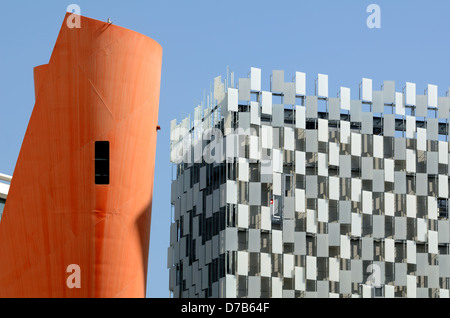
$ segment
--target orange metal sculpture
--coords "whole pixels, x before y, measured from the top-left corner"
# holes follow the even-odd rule
[[[162,47],[150,38],[112,24],[81,17],[81,28],[70,28],[66,25],[67,13],[56,43],[49,64],[35,68],[35,84],[36,102],[19,155],[0,227],[0,297],[145,297],[156,142],[162,55]],[[95,177],[96,162],[95,141],[109,141],[109,184],[96,184]],[[79,266],[79,284],[75,286],[68,284],[71,272],[67,269],[73,264]]]

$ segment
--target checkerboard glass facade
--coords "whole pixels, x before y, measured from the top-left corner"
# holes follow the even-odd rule
[[[262,90],[260,69],[252,68],[247,78],[238,79],[236,88],[233,81],[216,78],[207,104],[195,108],[193,117],[171,122],[171,159],[174,164],[171,194],[172,219],[168,252],[169,288],[174,297],[341,297],[439,297],[448,298],[450,286],[450,228],[448,216],[449,176],[449,116],[450,96],[438,97],[438,87],[430,84],[423,95],[417,95],[415,83],[407,83],[401,92],[397,92],[395,82],[385,80],[378,91],[373,88],[372,80],[364,78],[354,92],[342,86],[334,97],[329,97],[327,75],[319,74],[314,81],[314,96],[306,95],[306,73],[296,72],[293,80],[286,82],[284,71],[273,71],[270,77],[270,88]]]

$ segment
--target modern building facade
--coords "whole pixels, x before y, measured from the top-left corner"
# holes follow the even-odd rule
[[[341,87],[336,98],[329,96],[327,75],[319,74],[315,82],[315,95],[306,95],[306,74],[297,71],[293,81],[285,82],[285,71],[272,71],[269,89],[263,90],[261,86],[261,70],[253,67],[247,78],[240,78],[235,89],[233,75],[224,82],[217,77],[208,104],[195,108],[193,120],[189,117],[179,123],[171,121],[171,159],[174,164],[171,202],[173,207],[168,264],[170,271],[170,290],[174,297],[434,297],[448,298],[450,287],[450,229],[448,215],[449,181],[449,114],[450,96],[438,96],[437,85],[428,85],[424,94],[418,94],[415,83],[406,83],[401,91],[393,81],[385,81],[379,90],[374,89],[372,80],[364,78],[358,90]]]
[[[36,101],[16,165],[0,227],[0,297],[145,297],[149,243],[162,56],[162,47],[153,40],[143,35],[109,23],[67,13],[64,20],[49,62],[34,69]]]

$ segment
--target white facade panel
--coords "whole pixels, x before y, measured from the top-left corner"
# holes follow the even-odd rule
[[[407,207],[406,206],[407,217],[414,218],[416,218],[417,210],[417,205],[416,196],[412,195],[406,195],[406,199]]]
[[[227,298],[231,298],[233,299],[237,297],[236,288],[237,287],[236,280],[236,276],[234,275],[228,275],[227,273],[226,278],[226,293],[225,297]]]
[[[428,253],[437,254],[439,253],[438,248],[438,232],[436,231],[428,231]]]
[[[227,187],[226,191],[227,199],[227,203],[233,204],[237,204],[237,185],[236,181],[228,180],[227,181]]]
[[[362,99],[363,101],[372,102],[372,79],[363,78],[362,81]]]
[[[251,81],[250,87],[252,91],[261,91],[261,69],[257,68],[251,67],[250,76],[250,83]]]
[[[327,98],[328,96],[328,75],[322,74],[318,74],[318,96],[321,97]]]
[[[339,144],[330,142],[329,145],[329,165],[339,166],[339,154],[340,156]]]
[[[272,115],[272,93],[270,92],[262,91],[261,98],[261,105],[262,109],[261,110],[262,114],[271,115]]]
[[[345,110],[350,111],[350,109],[351,93],[350,88],[342,87],[340,89],[340,105],[341,109]]]
[[[350,137],[351,133],[350,126],[350,122],[346,121],[340,121],[340,142],[343,144],[349,144],[350,142]]]
[[[439,163],[447,165],[448,163],[449,152],[448,151],[449,145],[448,147],[448,142],[440,141],[439,142],[439,146],[438,150],[439,154]]]
[[[397,116],[398,115],[405,115],[405,109],[403,97],[403,93],[400,93],[396,92],[395,95],[396,107],[395,107]]]
[[[302,72],[296,72],[295,80],[296,94],[296,95],[305,96],[306,94],[306,74]]]
[[[310,233],[317,233],[317,226],[316,211],[314,210],[309,210],[308,208],[307,213],[307,227],[306,231]]]
[[[328,155],[324,153],[318,153],[318,175],[327,177],[328,175]]]
[[[271,297],[274,298],[282,298],[283,294],[283,285],[282,278],[276,277],[272,277],[271,281],[272,289],[272,293]]]
[[[415,106],[416,104],[416,84],[407,82],[406,85],[406,89],[405,104]]]
[[[318,141],[323,142],[328,142],[328,120],[322,119],[318,119]]]
[[[408,172],[415,173],[416,171],[416,151],[411,149],[406,149],[406,171]]]
[[[385,215],[394,217],[395,205],[395,198],[393,193],[385,193]]]
[[[363,191],[363,213],[366,214],[372,214],[372,192],[367,191]]]
[[[249,163],[248,159],[243,158],[239,158],[238,169],[238,177],[240,181],[248,182],[249,180]]]
[[[282,178],[282,174],[278,173],[273,173],[273,194],[276,195],[281,196],[282,194],[281,186]]]
[[[407,243],[407,263],[412,264],[416,264],[416,243],[417,242],[408,240]]]
[[[278,254],[282,254],[283,252],[283,246],[282,235],[282,231],[276,230],[272,230],[272,253]]]
[[[284,149],[287,150],[294,151],[295,141],[294,133],[294,129],[290,127],[285,127],[284,130]]]
[[[342,259],[350,259],[351,257],[351,252],[350,237],[346,235],[341,235],[340,242],[340,255]]]
[[[306,175],[305,164],[305,152],[297,151],[295,153],[295,170],[296,174]]]
[[[416,124],[416,117],[414,116],[406,116],[406,138],[413,139],[415,138]]]
[[[355,133],[351,133],[351,155],[354,156],[361,156],[361,134]]]
[[[271,222],[270,207],[261,206],[261,229],[264,230],[270,231],[271,229]]]
[[[249,218],[249,206],[247,205],[239,204],[238,207],[238,227],[243,228],[248,228],[249,222],[248,224]]]
[[[329,258],[329,280],[331,281],[338,282],[339,280],[339,270],[340,272],[339,258],[338,258],[332,257],[334,258]]]
[[[394,182],[394,160],[390,159],[384,159],[385,169],[385,181],[388,182]]]
[[[439,175],[438,180],[439,178],[439,189],[438,194],[440,198],[448,198],[448,175]]]
[[[295,290],[304,291],[306,290],[305,267],[295,267]]]
[[[295,110],[296,119],[295,122],[295,126],[296,128],[305,129],[306,127],[306,107],[304,106],[300,106],[296,105]]]
[[[261,128],[261,144],[262,148],[271,149],[272,147],[273,134],[272,127],[270,126],[263,125]]]
[[[272,270],[271,261],[271,254],[267,253],[262,253],[260,254],[261,270],[261,276],[264,277],[271,277]]]
[[[437,199],[434,197],[427,197],[428,204],[427,205],[428,218],[432,220],[437,220]]]
[[[427,219],[417,218],[417,241],[420,242],[426,242],[427,240]]]
[[[373,156],[376,158],[384,159],[384,140],[383,136],[373,135]]]
[[[385,261],[388,262],[394,262],[395,258],[395,241],[392,239],[385,239]]]
[[[358,213],[352,213],[351,228],[351,232],[352,236],[356,236],[360,237],[361,236],[362,222],[362,215]]]
[[[328,222],[328,201],[324,199],[318,199],[318,221],[321,222]]]
[[[427,94],[428,98],[428,106],[430,107],[434,107],[434,108],[438,107],[438,86],[436,85],[428,84]]]
[[[238,89],[230,88],[228,88],[228,111],[238,112]]]
[[[353,201],[360,202],[361,198],[361,193],[362,181],[359,179],[352,178],[351,181],[351,200]]]
[[[340,194],[340,178],[336,177],[329,177],[329,199],[332,200],[339,200]]]
[[[407,298],[416,298],[417,296],[417,277],[412,275],[407,275]]]
[[[417,150],[426,151],[427,149],[427,133],[426,129],[421,128],[417,128]]]
[[[306,259],[306,278],[310,280],[316,280],[317,278],[317,258],[312,256],[307,256]]]
[[[242,251],[238,251],[237,254],[237,263],[238,261],[237,271],[238,275],[248,276],[249,255],[247,252]]]

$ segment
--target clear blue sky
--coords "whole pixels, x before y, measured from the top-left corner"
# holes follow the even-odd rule
[[[80,6],[82,15],[105,21],[109,17],[118,25],[142,33],[158,41],[163,46],[163,62],[159,120],[162,130],[158,135],[155,178],[159,182],[154,192],[148,288],[148,297],[168,297],[167,248],[169,244],[171,167],[169,160],[169,121],[175,118],[180,119],[189,114],[202,98],[204,89],[209,89],[214,77],[219,75],[226,76],[227,65],[236,73],[235,78],[246,77],[252,65],[262,69],[263,89],[268,90],[269,77],[273,69],[284,69],[287,82],[298,71],[307,72],[307,94],[313,94],[314,80],[318,73],[329,74],[329,96],[336,96],[340,86],[351,87],[353,99],[357,97],[358,85],[363,77],[372,78],[374,89],[378,89],[384,80],[396,80],[397,91],[401,91],[407,81],[417,83],[417,93],[422,92],[428,83],[439,85],[439,96],[444,96],[450,84],[450,0],[412,0],[406,1],[366,0],[255,1],[251,0],[207,1],[132,1],[60,1],[20,1],[2,0],[0,7],[0,172],[12,175],[34,103],[33,67],[48,62],[68,5],[74,2]],[[366,8],[371,2],[381,6],[381,29],[368,29]]]

